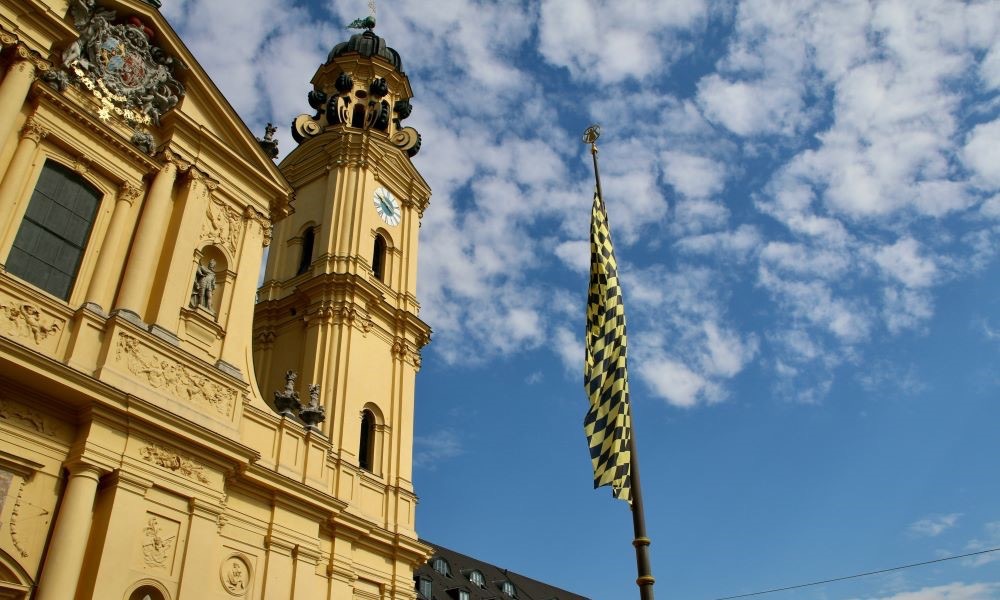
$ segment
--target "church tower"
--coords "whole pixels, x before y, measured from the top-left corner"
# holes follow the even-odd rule
[[[308,103],[315,111],[294,120],[292,133],[298,145],[279,166],[295,192],[294,213],[277,223],[254,318],[254,364],[259,388],[266,398],[275,393],[275,410],[297,416],[328,439],[334,456],[334,495],[390,531],[414,539],[412,465],[415,377],[420,365],[420,349],[429,341],[430,329],[420,318],[416,293],[419,221],[429,202],[430,188],[410,161],[421,145],[419,133],[401,123],[410,113],[412,92],[399,55],[369,28],[334,47],[313,78]],[[302,403],[289,409],[281,395],[286,385],[302,393]],[[320,424],[312,422],[318,406],[326,416]],[[297,373],[297,384],[285,381],[288,371]],[[311,408],[305,398],[306,389],[312,389]]]

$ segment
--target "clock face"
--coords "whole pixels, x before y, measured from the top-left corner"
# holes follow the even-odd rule
[[[399,225],[401,218],[401,211],[399,203],[393,194],[385,188],[379,187],[374,191],[373,201],[376,211],[382,220],[387,224],[391,226]]]

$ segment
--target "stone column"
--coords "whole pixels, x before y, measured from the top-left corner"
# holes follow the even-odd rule
[[[164,242],[162,250],[167,260],[166,277],[162,291],[151,303],[148,321],[175,336],[178,334],[180,309],[189,306],[193,282],[191,278],[193,265],[192,258],[200,237],[212,191],[218,187],[218,182],[211,180],[192,166],[187,173],[186,182],[182,185],[174,204],[176,212],[180,212],[180,221],[175,233],[172,228]]]
[[[190,518],[187,538],[189,542],[182,560],[182,568],[178,593],[178,598],[198,598],[203,596],[207,590],[218,586],[218,563],[214,544],[205,543],[205,540],[216,540],[220,531],[219,518],[223,508],[197,499],[189,500]]]
[[[101,473],[97,467],[84,463],[75,463],[68,466],[70,475],[55,522],[43,569],[34,600],[72,600],[75,596],[89,538],[98,481]]]
[[[255,291],[264,247],[270,243],[271,232],[269,219],[251,207],[247,207],[244,214],[245,237],[238,263],[231,268],[238,273],[230,297],[232,301],[229,312],[227,336],[223,343],[222,360],[233,365],[239,365],[246,355],[246,348],[252,345],[254,304]]]
[[[124,240],[125,231],[133,205],[141,196],[142,186],[126,181],[120,188],[110,222],[101,247],[98,261],[87,292],[86,302],[97,305],[103,310],[110,308],[117,282],[112,281],[113,277],[120,273],[122,268],[116,255]]]
[[[19,57],[8,70],[0,86],[0,140],[7,139],[11,133],[35,77],[36,67],[30,59]]]
[[[21,138],[19,142],[0,186],[0,237],[0,262],[6,262],[14,236],[26,210],[29,198],[22,198],[20,192],[35,156],[40,142],[48,133],[34,118],[29,118],[21,131]]]
[[[159,259],[159,254],[170,219],[174,184],[180,164],[172,155],[166,154],[164,163],[152,182],[144,204],[116,304],[114,309],[128,311],[142,319],[146,318],[145,314]]]

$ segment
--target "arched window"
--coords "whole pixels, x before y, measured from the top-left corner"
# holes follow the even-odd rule
[[[446,559],[442,557],[434,557],[431,562],[432,568],[438,573],[445,576],[451,576],[450,566]]]
[[[351,126],[357,128],[363,128],[365,123],[366,113],[365,106],[358,102],[354,107],[352,117]]]
[[[374,242],[372,262],[372,269],[373,273],[378,280],[384,281],[385,277],[385,268],[387,245],[384,237],[376,233]]]
[[[502,581],[501,588],[504,594],[512,598],[516,598],[516,591],[514,585],[509,581]]]
[[[145,585],[133,591],[129,596],[128,600],[165,600],[162,592],[154,586]]]
[[[482,572],[474,570],[469,573],[469,578],[470,582],[476,585],[481,588],[485,588],[485,578]]]
[[[359,465],[364,471],[373,472],[375,450],[376,426],[376,420],[374,415],[371,411],[366,409],[362,414],[359,450]]]
[[[77,275],[87,241],[103,194],[70,168],[48,160],[44,165],[11,249],[5,269],[13,275],[64,300],[68,299]]]
[[[298,268],[296,274],[301,274],[307,271],[312,263],[315,241],[315,227],[310,227],[303,232],[302,246]]]

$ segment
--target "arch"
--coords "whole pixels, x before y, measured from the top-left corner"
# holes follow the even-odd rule
[[[375,277],[380,281],[385,281],[387,252],[387,243],[385,237],[380,233],[376,233],[374,241],[372,257],[372,271]]]
[[[190,307],[195,308],[199,306],[199,283],[202,276],[200,272],[202,268],[211,270],[214,275],[214,287],[211,291],[210,306],[206,307],[215,315],[219,315],[227,288],[232,278],[229,268],[229,260],[226,252],[221,248],[215,245],[210,244],[204,246],[195,253],[193,269]]]
[[[23,218],[20,224],[6,263],[6,271],[26,282],[64,300],[68,300],[74,286],[105,192],[73,169],[51,158],[47,158],[43,164]]]
[[[362,411],[361,420],[361,426],[359,438],[359,465],[361,469],[369,472],[373,472],[375,453],[376,429],[376,422],[374,414],[367,408]]]
[[[366,109],[363,103],[358,102],[354,106],[352,113],[351,126],[357,128],[364,128],[366,116]]]
[[[2,550],[0,550],[0,598],[16,600],[23,600],[28,598],[29,593],[33,588],[34,583],[28,574],[14,558]]]
[[[170,594],[161,583],[153,579],[144,579],[134,583],[126,593],[125,600],[170,600]]]
[[[310,224],[303,230],[301,235],[302,243],[298,266],[296,271],[296,275],[304,273],[309,269],[312,263],[314,252],[316,231],[317,227]]]
[[[381,475],[382,458],[386,427],[383,413],[376,404],[370,402],[365,404],[360,414],[360,426],[358,446],[358,454],[359,468],[375,475]]]

